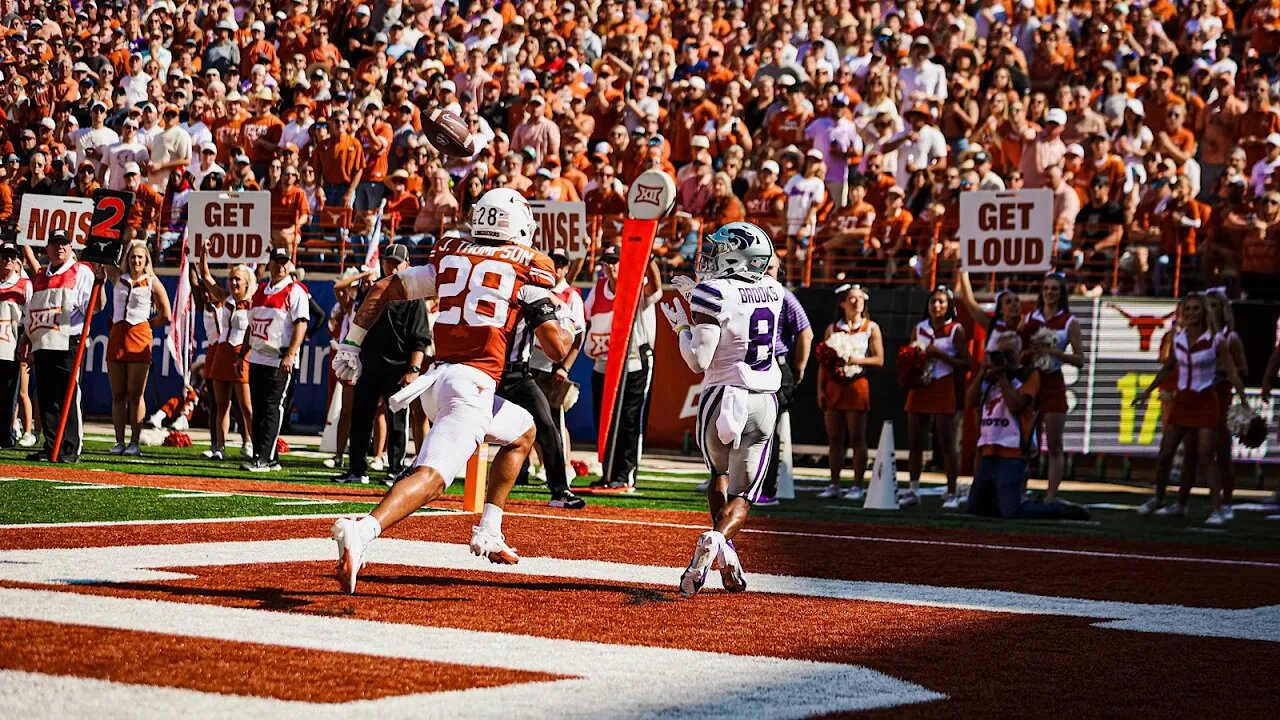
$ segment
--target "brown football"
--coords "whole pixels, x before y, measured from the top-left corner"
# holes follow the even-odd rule
[[[477,153],[476,140],[469,130],[465,122],[459,115],[445,108],[435,108],[423,119],[423,131],[433,146],[443,153],[455,157],[468,158]]]

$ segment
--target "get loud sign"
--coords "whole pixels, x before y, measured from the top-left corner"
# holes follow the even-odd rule
[[[960,193],[960,219],[958,235],[962,268],[971,272],[1045,272],[1052,268],[1054,243],[1053,238],[1053,192],[1047,189],[1007,191],[973,191]]]

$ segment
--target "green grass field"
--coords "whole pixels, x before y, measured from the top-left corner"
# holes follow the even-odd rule
[[[1207,543],[1251,547],[1280,547],[1280,520],[1268,520],[1266,516],[1280,514],[1280,509],[1236,511],[1236,520],[1223,530],[1206,528],[1201,524],[1208,513],[1207,497],[1194,496],[1188,520],[1140,517],[1130,510],[1093,509],[1090,522],[1005,521],[973,518],[957,511],[942,511],[939,495],[925,495],[921,506],[894,512],[873,511],[839,500],[819,500],[813,490],[822,486],[819,479],[803,478],[796,500],[774,507],[758,507],[752,512],[771,517],[844,521],[876,525],[960,528],[1197,544]],[[248,496],[176,498],[162,497],[176,490],[118,487],[107,490],[57,490],[62,483],[38,481],[0,482],[0,524],[110,521],[352,513],[366,511],[386,489],[381,484],[343,488],[369,494],[369,504],[353,502],[307,505],[280,505],[281,499]],[[325,468],[319,458],[288,454],[281,457],[284,471],[267,475],[239,471],[239,459],[218,462],[202,458],[199,448],[147,448],[142,458],[125,458],[106,454],[109,443],[90,441],[70,480],[92,484],[100,471],[183,477],[243,479],[261,483],[263,492],[282,482],[315,484],[317,489],[339,487],[328,481],[337,471]],[[635,494],[587,497],[592,505],[705,512],[705,498],[694,488],[703,475],[652,469],[643,470]],[[1134,506],[1147,497],[1141,493],[1077,491],[1065,494],[1074,503]],[[24,451],[0,451],[0,476],[25,478],[19,466],[26,464]],[[541,486],[517,486],[511,495],[515,500],[546,501],[548,492]],[[462,494],[461,481],[450,487],[449,494]],[[580,487],[595,478],[587,475],[574,481]]]

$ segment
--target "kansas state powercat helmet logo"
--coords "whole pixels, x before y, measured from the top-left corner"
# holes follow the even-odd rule
[[[724,236],[723,243],[729,248],[735,250],[743,250],[759,243],[758,238],[754,235],[741,228],[733,227],[724,228]]]

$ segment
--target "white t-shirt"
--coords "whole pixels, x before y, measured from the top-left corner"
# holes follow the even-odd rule
[[[103,164],[105,169],[104,184],[108,189],[121,190],[125,189],[125,166],[132,161],[141,165],[149,161],[150,155],[148,149],[141,143],[135,141],[130,143],[119,142],[109,147],[106,151]]]
[[[825,200],[826,188],[823,178],[806,178],[796,174],[787,183],[783,190],[787,197],[785,208],[788,234],[795,236],[812,234],[813,228],[811,224],[806,224],[811,208]]]
[[[1264,158],[1255,163],[1251,170],[1249,183],[1249,187],[1255,196],[1260,196],[1264,193],[1267,182],[1276,172],[1280,167],[1280,156],[1276,160],[1270,161]]]
[[[907,187],[912,173],[916,170],[929,167],[933,161],[945,158],[947,154],[947,147],[944,136],[937,128],[927,124],[916,133],[916,137],[901,144],[897,149],[897,163],[895,175],[896,183],[901,187]]]
[[[213,137],[211,131],[203,121],[192,124],[183,124],[179,125],[191,138],[193,148],[200,148],[205,144],[213,141]]]
[[[927,98],[940,98],[944,100],[948,97],[946,73],[942,67],[926,59],[919,68],[909,65],[899,70],[899,76],[904,110],[913,104],[912,93],[917,92],[923,93]]]
[[[77,154],[77,163],[86,160],[92,160],[100,163],[103,157],[89,157],[86,151],[97,148],[105,156],[107,148],[120,142],[119,136],[113,129],[105,127],[99,128],[86,127],[72,133],[71,139]]]
[[[295,120],[286,124],[282,132],[280,143],[282,146],[288,144],[292,143],[300,149],[306,146],[310,141],[310,136],[309,131],[314,123],[314,119],[302,125],[298,124]]]
[[[151,162],[159,164],[185,159],[188,164],[192,158],[192,141],[190,135],[179,127],[175,126],[159,134],[153,141],[150,147]],[[150,173],[149,179],[150,184],[160,192],[164,191],[174,168],[169,168]]]

